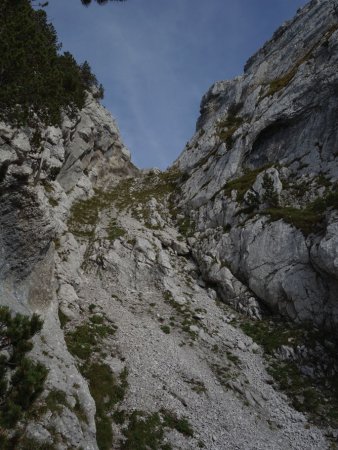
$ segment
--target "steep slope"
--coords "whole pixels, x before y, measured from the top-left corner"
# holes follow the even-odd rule
[[[173,200],[180,175],[174,171],[159,173],[149,171],[136,178],[122,181],[114,188],[74,205],[69,221],[71,234],[67,233],[61,238],[56,265],[60,285],[58,296],[66,342],[89,386],[96,403],[97,438],[100,448],[110,448],[109,425],[113,425],[113,449],[161,448],[208,449],[249,448],[271,449],[326,448],[328,444],[320,431],[314,425],[307,425],[307,419],[288,404],[285,397],[272,386],[260,348],[236,324],[240,317],[219,302],[215,291],[205,286],[182,234],[178,231]],[[109,381],[112,391],[104,383],[105,375],[112,370]],[[96,220],[83,220],[95,216]]]
[[[333,326],[337,322],[336,283],[336,154],[337,19],[335,13],[336,1],[312,1],[248,62],[244,76],[233,81],[216,83],[204,98],[196,135],[170,171],[139,171],[132,163],[112,117],[89,92],[85,106],[73,119],[63,114],[61,127],[15,127],[0,123],[0,223],[1,227],[0,304],[9,306],[13,312],[39,313],[44,320],[42,332],[35,339],[31,357],[43,363],[49,370],[44,390],[14,429],[0,428],[0,442],[6,449],[25,450],[32,448],[104,450],[193,449],[328,449],[337,444],[337,363],[335,338],[318,330],[271,319],[260,300],[300,323],[309,319],[319,325]]]
[[[250,297],[255,296],[273,309],[298,322],[313,322],[317,325],[336,330],[338,320],[337,285],[337,223],[338,139],[337,128],[338,106],[337,90],[338,82],[338,3],[334,0],[314,0],[298,12],[295,18],[282,26],[266,44],[248,61],[243,75],[231,81],[216,82],[203,98],[196,133],[177,161],[177,165],[185,174],[181,204],[190,220],[196,224],[198,232],[195,236],[194,255],[206,278],[217,284],[224,299],[243,309],[250,309]]]
[[[88,425],[82,429],[73,408],[64,421],[53,425],[68,442],[65,448],[80,446],[84,448],[96,448],[94,417],[95,407],[87,386],[68,352],[59,323],[57,291],[61,287],[55,272],[56,249],[59,245],[61,237],[67,230],[67,220],[71,206],[79,198],[91,196],[102,183],[116,183],[122,178],[137,174],[137,170],[130,160],[130,154],[121,141],[118,129],[111,115],[88,92],[85,106],[73,120],[64,115],[61,127],[40,127],[38,143],[35,138],[36,129],[13,127],[4,123],[0,123],[1,163],[1,212],[0,217],[1,264],[0,275],[1,281],[0,304],[9,306],[12,311],[25,314],[38,313],[44,320],[44,329],[34,348],[33,355],[45,364],[49,371],[45,392],[37,408],[45,408],[60,392],[69,392],[74,382],[79,386],[76,398],[85,404],[88,411]],[[21,435],[23,429],[30,429],[25,421],[19,428]],[[77,401],[72,397],[75,406]]]

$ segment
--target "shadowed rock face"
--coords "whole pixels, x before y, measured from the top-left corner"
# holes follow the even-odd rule
[[[71,120],[65,115],[61,128],[40,126],[38,142],[34,138],[35,131],[28,128],[15,129],[3,123],[0,124],[1,163],[0,241],[1,245],[0,277],[2,288],[0,292],[1,301],[17,309],[27,309],[28,304],[47,304],[51,301],[50,294],[44,302],[36,302],[36,292],[44,286],[50,286],[51,279],[41,277],[41,262],[47,257],[48,263],[53,241],[57,237],[64,226],[63,222],[73,201],[84,196],[91,195],[94,187],[101,183],[109,183],[109,176],[113,173],[115,182],[122,177],[137,173],[137,170],[130,161],[130,154],[121,141],[118,129],[111,115],[89,94],[86,106],[75,119]],[[35,279],[32,295],[31,276]]]
[[[323,205],[312,201],[335,195],[338,178],[338,3],[334,0],[311,1],[299,11],[294,19],[284,24],[263,47],[247,62],[243,75],[231,81],[221,81],[213,85],[203,98],[196,133],[177,161],[178,166],[186,173],[181,204],[200,231],[195,247],[196,258],[200,261],[206,276],[224,263],[258,298],[273,308],[297,321],[313,321],[317,324],[335,328],[338,322],[336,238],[332,230],[337,227],[336,197]],[[274,204],[255,188],[256,179],[273,167],[277,170],[272,187],[278,198]],[[210,253],[215,257],[207,264],[203,258]],[[227,280],[221,278],[218,282],[221,290]],[[280,182],[283,190],[277,192]],[[299,210],[290,212],[291,207]]]

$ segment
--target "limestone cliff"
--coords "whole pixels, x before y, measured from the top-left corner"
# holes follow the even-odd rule
[[[1,285],[0,302],[22,311],[28,311],[30,307],[41,309],[49,304],[53,295],[50,281],[53,264],[54,242],[63,232],[70,207],[75,200],[84,196],[94,195],[93,189],[103,183],[106,178],[112,176],[114,182],[126,176],[136,174],[137,170],[130,161],[130,153],[122,143],[117,126],[111,116],[89,93],[87,103],[84,109],[74,119],[64,116],[61,128],[41,126],[38,131],[27,128],[14,128],[4,123],[0,124],[1,162],[1,217],[0,221],[1,257],[0,273]],[[46,271],[46,276],[41,276],[41,270]],[[34,136],[38,132],[38,141]]]
[[[72,392],[73,383],[79,386],[76,397],[88,414],[88,426],[82,429],[75,413],[67,417],[56,427],[65,436],[66,448],[81,446],[85,448],[96,448],[94,417],[95,407],[87,387],[67,350],[63,333],[59,325],[57,293],[62,285],[62,277],[57,270],[57,249],[60,245],[61,236],[67,231],[67,220],[72,204],[79,199],[94,195],[94,190],[103,184],[111,185],[126,177],[137,174],[139,170],[131,163],[130,153],[122,142],[117,126],[111,115],[88,92],[86,105],[76,117],[70,118],[64,114],[61,127],[46,127],[42,124],[37,128],[16,128],[4,123],[0,123],[1,168],[0,240],[1,244],[0,285],[0,304],[9,306],[12,311],[26,314],[37,313],[45,320],[42,336],[37,340],[34,351],[35,357],[43,361],[50,370],[45,398],[48,392]],[[46,430],[41,437],[49,436]],[[73,272],[67,274],[72,279]]]
[[[105,450],[194,449],[329,449],[338,443],[337,408],[338,404],[336,344],[331,332],[324,335],[319,327],[306,328],[293,323],[308,321],[332,329],[338,322],[337,282],[337,200],[338,164],[337,159],[338,51],[337,0],[311,1],[247,63],[244,75],[234,80],[216,83],[203,98],[196,133],[172,168],[167,171],[139,170],[133,165],[113,118],[89,92],[85,107],[72,118],[64,114],[61,127],[16,128],[0,123],[0,305],[8,305],[13,312],[40,314],[44,321],[42,332],[35,337],[31,356],[49,369],[44,389],[13,429],[0,427],[0,444],[7,442],[5,449],[26,450],[31,448]],[[272,317],[262,303],[292,319],[288,322]]]
[[[253,297],[262,300],[271,308],[297,321],[311,321],[320,326],[336,329],[338,321],[337,241],[338,217],[337,212],[338,150],[338,2],[330,0],[313,0],[297,13],[296,17],[279,28],[272,37],[246,64],[244,74],[234,80],[215,83],[203,98],[196,133],[177,161],[178,167],[185,172],[185,181],[182,185],[183,198],[181,204],[199,232],[194,239],[194,254],[205,276],[218,285],[224,299],[248,311],[256,308]]]

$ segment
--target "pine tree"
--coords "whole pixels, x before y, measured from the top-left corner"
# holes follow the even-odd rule
[[[95,77],[91,72],[89,64],[78,65],[70,53],[60,54],[61,45],[58,41],[56,32],[52,24],[48,23],[45,11],[41,10],[34,10],[30,0],[0,0],[0,119],[17,124],[34,126],[32,122],[39,120],[47,124],[59,124],[61,119],[61,111],[66,109],[69,114],[75,113],[84,106],[87,90],[93,89],[93,92],[103,93]]]
[[[6,353],[0,355],[0,427],[12,428],[16,423],[29,408],[37,396],[42,390],[47,374],[47,369],[41,363],[33,361],[26,357],[26,353],[32,349],[32,345],[31,338],[42,329],[42,322],[39,317],[34,313],[31,318],[20,314],[12,315],[7,307],[0,307],[0,351],[6,350]]]

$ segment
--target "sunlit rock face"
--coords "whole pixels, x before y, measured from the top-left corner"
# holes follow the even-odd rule
[[[338,322],[336,233],[337,222],[338,140],[338,1],[315,0],[299,10],[295,18],[281,26],[267,43],[247,62],[243,75],[230,81],[216,82],[203,97],[196,133],[183,151],[176,163],[185,174],[185,181],[182,185],[182,205],[200,232],[194,251],[206,274],[212,272],[215,264],[227,265],[235,277],[247,286],[255,296],[273,308],[297,321],[312,321],[317,324],[335,328]],[[213,258],[206,265],[204,255],[212,254]],[[224,282],[219,281],[220,288],[224,287]]]

